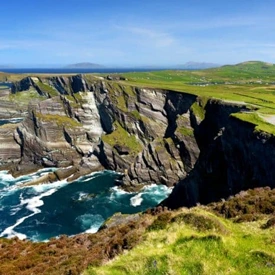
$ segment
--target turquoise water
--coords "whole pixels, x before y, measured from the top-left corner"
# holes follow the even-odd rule
[[[0,119],[0,126],[2,126],[2,125],[10,123],[13,124],[21,122],[23,119],[24,118],[14,118],[12,119],[6,119],[8,120],[4,119]]]
[[[71,183],[64,181],[57,182],[53,184],[45,184],[37,186],[27,187],[23,187],[22,183],[38,177],[39,175],[55,170],[53,169],[44,169],[34,174],[15,179],[5,171],[0,172],[0,237],[6,237],[10,238],[16,236],[22,239],[26,238],[36,241],[45,241],[52,237],[56,237],[62,234],[72,235],[84,232],[95,233],[105,220],[116,212],[127,213],[136,213],[147,209],[156,205],[162,200],[167,197],[172,190],[162,185],[152,185],[146,187],[138,193],[129,193],[119,189],[113,184],[119,175],[111,171],[106,171],[92,174],[81,178]]]

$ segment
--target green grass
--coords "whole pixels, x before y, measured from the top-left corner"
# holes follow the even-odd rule
[[[192,274],[197,275],[233,274],[237,275],[263,275],[274,274],[275,270],[275,265],[274,228],[265,230],[261,229],[262,221],[238,224],[220,217],[215,216],[203,208],[199,207],[190,210],[179,210],[173,213],[175,217],[164,227],[157,227],[147,231],[143,242],[130,251],[117,257],[103,266],[99,267],[91,267],[83,274],[88,275],[109,275],[163,274],[188,275]],[[221,227],[226,230],[220,230]]]
[[[133,90],[131,87],[137,87],[156,88],[168,90],[173,90],[192,94],[198,96],[198,100],[191,107],[191,111],[202,120],[204,119],[205,111],[204,107],[210,98],[219,99],[229,103],[245,105],[252,110],[257,109],[257,114],[262,117],[269,115],[275,115],[275,65],[256,61],[251,61],[233,65],[223,66],[219,68],[215,68],[211,69],[194,71],[186,71],[182,70],[129,73],[122,74],[129,81],[120,81],[120,85],[124,85],[124,89]],[[266,131],[269,133],[274,134],[273,126],[265,121],[252,115],[235,114],[235,118],[248,121],[255,124],[257,131]],[[117,102],[120,109],[127,110],[123,99],[118,97]],[[181,133],[188,134],[185,129],[181,129]]]
[[[17,94],[10,94],[9,96],[9,100],[19,103],[27,103],[33,100],[38,100],[40,101],[45,99],[45,97],[40,96],[35,89],[29,89],[31,90],[20,92],[15,93]]]
[[[128,112],[127,103],[129,97],[135,98],[134,88],[130,86],[124,85],[122,85],[116,82],[110,81],[106,82],[106,84],[109,93],[110,98],[111,96],[112,101],[117,108],[124,112]]]
[[[36,113],[36,117],[40,120],[43,121],[47,121],[55,123],[59,126],[72,127],[72,128],[76,127],[81,126],[81,123],[73,119],[66,116],[54,115],[50,114],[46,114]]]
[[[130,73],[122,74],[130,80],[134,80],[138,82],[143,81],[151,82],[186,83],[195,85],[198,84],[206,84],[206,83],[215,85],[218,84],[222,84],[226,82],[243,83],[253,82],[257,83],[260,81],[268,82],[275,81],[275,65],[257,61],[249,61],[251,62],[246,62],[235,65],[229,65],[205,70],[189,71],[182,70],[166,71],[149,72],[135,73]]]
[[[142,150],[142,147],[135,136],[129,134],[117,121],[113,123],[114,129],[112,133],[105,135],[102,136],[102,140],[112,146],[118,145],[128,147],[131,155],[135,155]]]
[[[36,81],[36,85],[44,92],[49,94],[51,98],[52,97],[57,96],[59,94],[57,90],[51,86],[42,82],[38,81],[37,83]]]
[[[178,134],[180,134],[184,136],[194,136],[193,130],[194,129],[189,126],[189,118],[182,116],[178,116],[177,121],[176,119],[177,127],[175,132],[176,136]]]
[[[251,124],[255,125],[255,131],[262,132],[262,131],[265,132],[269,133],[275,136],[275,127],[274,125],[267,122],[260,117],[259,116],[256,112],[252,113],[235,113],[230,116],[232,116],[240,120],[251,123]]]

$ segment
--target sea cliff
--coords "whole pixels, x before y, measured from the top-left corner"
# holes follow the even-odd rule
[[[272,171],[273,161],[274,137],[269,134],[255,131],[255,125],[240,120],[231,114],[251,111],[242,103],[231,103],[176,91],[131,86],[124,80],[115,80],[87,75],[70,76],[28,77],[13,83],[10,93],[2,96],[10,104],[18,104],[16,99],[25,98],[18,112],[25,118],[20,124],[7,124],[0,127],[0,162],[2,169],[8,169],[15,175],[27,173],[43,167],[57,167],[57,170],[29,184],[35,184],[63,179],[72,180],[82,175],[105,169],[114,170],[123,174],[120,184],[127,190],[136,190],[147,184],[155,183],[170,186],[176,186],[170,197],[162,204],[172,208],[183,206],[192,206],[199,202],[205,203],[229,196],[247,188],[268,185],[273,187],[275,175]],[[8,114],[3,108],[9,108],[8,104],[0,108],[1,118],[11,118],[15,113]]]

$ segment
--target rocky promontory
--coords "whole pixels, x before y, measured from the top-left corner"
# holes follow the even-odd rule
[[[15,176],[45,167],[54,167],[58,169],[31,184],[42,182],[50,182],[62,179],[72,180],[89,173],[105,169],[114,170],[123,174],[121,185],[128,190],[136,190],[146,184],[164,184],[171,187],[176,185],[171,195],[163,204],[173,208],[184,205],[191,206],[199,202],[204,203],[234,194],[245,188],[268,185],[273,186],[275,175],[272,171],[274,138],[262,133],[255,133],[253,125],[236,119],[232,114],[249,111],[244,104],[226,103],[219,100],[215,100],[175,91],[130,86],[124,79],[104,79],[88,75],[71,76],[27,77],[13,84],[9,94],[2,95],[8,104],[0,107],[0,118],[12,118],[15,114],[5,112],[11,104],[17,104],[16,99],[25,98],[20,113],[25,118],[20,124],[7,124],[0,127],[0,164],[3,169],[9,169]]]

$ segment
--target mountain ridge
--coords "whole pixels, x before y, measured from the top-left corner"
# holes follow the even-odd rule
[[[70,64],[65,66],[64,68],[104,68],[104,66],[100,64],[88,62],[79,62],[81,63],[76,63]]]

